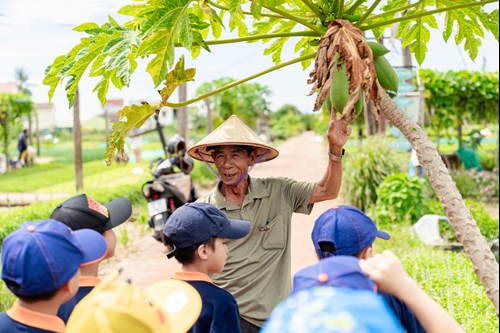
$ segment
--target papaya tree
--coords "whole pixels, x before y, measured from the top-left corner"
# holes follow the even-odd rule
[[[140,59],[147,59],[146,69],[159,92],[159,105],[144,104],[127,106],[118,112],[121,119],[113,124],[113,132],[110,137],[106,157],[109,162],[116,148],[122,150],[126,134],[133,127],[139,127],[161,106],[179,107],[193,103],[289,65],[301,63],[304,70],[310,69],[310,93],[317,95],[313,110],[319,110],[324,104],[349,122],[354,120],[364,104],[369,104],[372,112],[377,116],[381,114],[402,132],[415,149],[433,188],[436,192],[452,225],[489,297],[498,312],[499,278],[499,266],[432,143],[420,127],[401,111],[391,98],[397,88],[395,72],[383,56],[384,48],[366,41],[365,35],[372,33],[377,40],[388,26],[398,23],[398,35],[404,48],[409,46],[419,64],[425,59],[431,30],[439,29],[436,16],[444,15],[443,39],[447,41],[453,36],[455,43],[461,44],[471,59],[475,59],[485,32],[492,33],[498,41],[498,10],[487,10],[487,5],[498,0],[286,0],[138,0],[121,8],[118,13],[131,18],[122,25],[109,15],[109,23],[83,23],[73,29],[86,35],[68,53],[57,57],[47,69],[44,83],[49,86],[49,97],[53,96],[55,90],[60,83],[64,84],[68,101],[72,104],[79,81],[84,74],[100,78],[94,89],[100,101],[104,104],[110,83],[119,89],[128,85]],[[196,74],[196,68],[186,68],[184,56],[176,56],[176,48],[185,48],[194,59],[202,52],[209,51],[219,44],[261,42],[266,44],[262,55],[272,57],[274,66],[181,103],[172,103],[169,98],[180,84],[193,80]],[[297,58],[282,60],[282,50],[285,43],[293,43]],[[221,38],[222,28],[232,32],[235,38]]]

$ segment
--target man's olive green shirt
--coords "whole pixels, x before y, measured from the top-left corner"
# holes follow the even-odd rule
[[[291,289],[291,222],[292,212],[310,214],[313,205],[308,205],[315,183],[309,182],[299,182],[286,178],[270,178],[254,179],[249,177],[249,187],[241,208],[237,205],[226,200],[220,191],[220,185],[209,194],[199,199],[198,202],[206,202],[215,205],[230,218],[250,221],[251,227],[249,235],[242,239],[228,241],[229,254],[227,262],[222,273],[212,275],[214,283],[233,294],[238,304],[241,317],[260,327],[268,317],[276,305],[288,296]]]

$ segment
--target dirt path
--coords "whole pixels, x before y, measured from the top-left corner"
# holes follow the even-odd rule
[[[117,230],[118,237],[128,237],[129,241],[125,247],[119,240],[115,257],[102,265],[101,273],[105,274],[114,269],[122,269],[121,279],[129,279],[138,285],[145,286],[153,282],[171,275],[179,266],[174,259],[167,260],[164,247],[151,237],[152,232],[144,226],[133,223],[126,223]],[[257,166],[250,172],[253,177],[285,176],[298,180],[309,181],[316,181],[322,178],[327,162],[326,146],[321,138],[312,132],[306,132],[300,136],[291,139],[278,147],[280,155],[277,159]],[[298,270],[316,261],[310,235],[315,219],[325,210],[334,206],[337,202],[341,203],[341,199],[316,204],[311,215],[295,214],[292,219],[292,274]]]

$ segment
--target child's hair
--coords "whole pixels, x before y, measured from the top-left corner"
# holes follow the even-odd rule
[[[204,245],[209,247],[214,250],[215,248],[215,244],[217,237],[212,237],[204,242],[196,244],[186,248],[179,248],[175,247],[175,252],[174,256],[179,263],[184,264],[192,264],[195,260],[195,253],[199,246]],[[174,248],[174,243],[169,237],[165,236],[164,241],[164,245],[165,243],[171,252]]]
[[[20,286],[16,282],[8,280],[5,280],[4,282],[11,292],[17,297],[27,303],[34,303],[40,301],[46,301],[50,300],[56,295],[60,288],[59,288],[55,290],[35,295],[20,295],[14,291],[18,290]]]

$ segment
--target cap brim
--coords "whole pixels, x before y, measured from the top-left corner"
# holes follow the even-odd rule
[[[184,281],[172,279],[158,281],[147,287],[144,290],[147,296],[160,305],[163,310],[168,314],[172,329],[171,333],[183,333],[188,331],[197,320],[201,311],[202,305],[202,301],[200,296],[196,289]]]
[[[132,206],[129,200],[123,197],[121,197],[112,201],[105,205],[108,210],[110,217],[108,222],[105,226],[105,230],[111,229],[121,224],[127,220],[131,216],[132,212]]]
[[[383,231],[377,230],[377,234],[376,235],[377,237],[385,240],[388,240],[392,237],[389,234]]]
[[[106,254],[107,250],[107,244],[105,240],[102,235],[98,232],[90,229],[80,229],[73,232],[74,236],[80,244],[84,253],[84,257],[81,266],[85,266],[102,260]]]
[[[251,225],[248,221],[229,219],[229,223],[226,228],[225,228],[216,236],[218,237],[230,239],[239,239],[245,237],[249,233]]]

